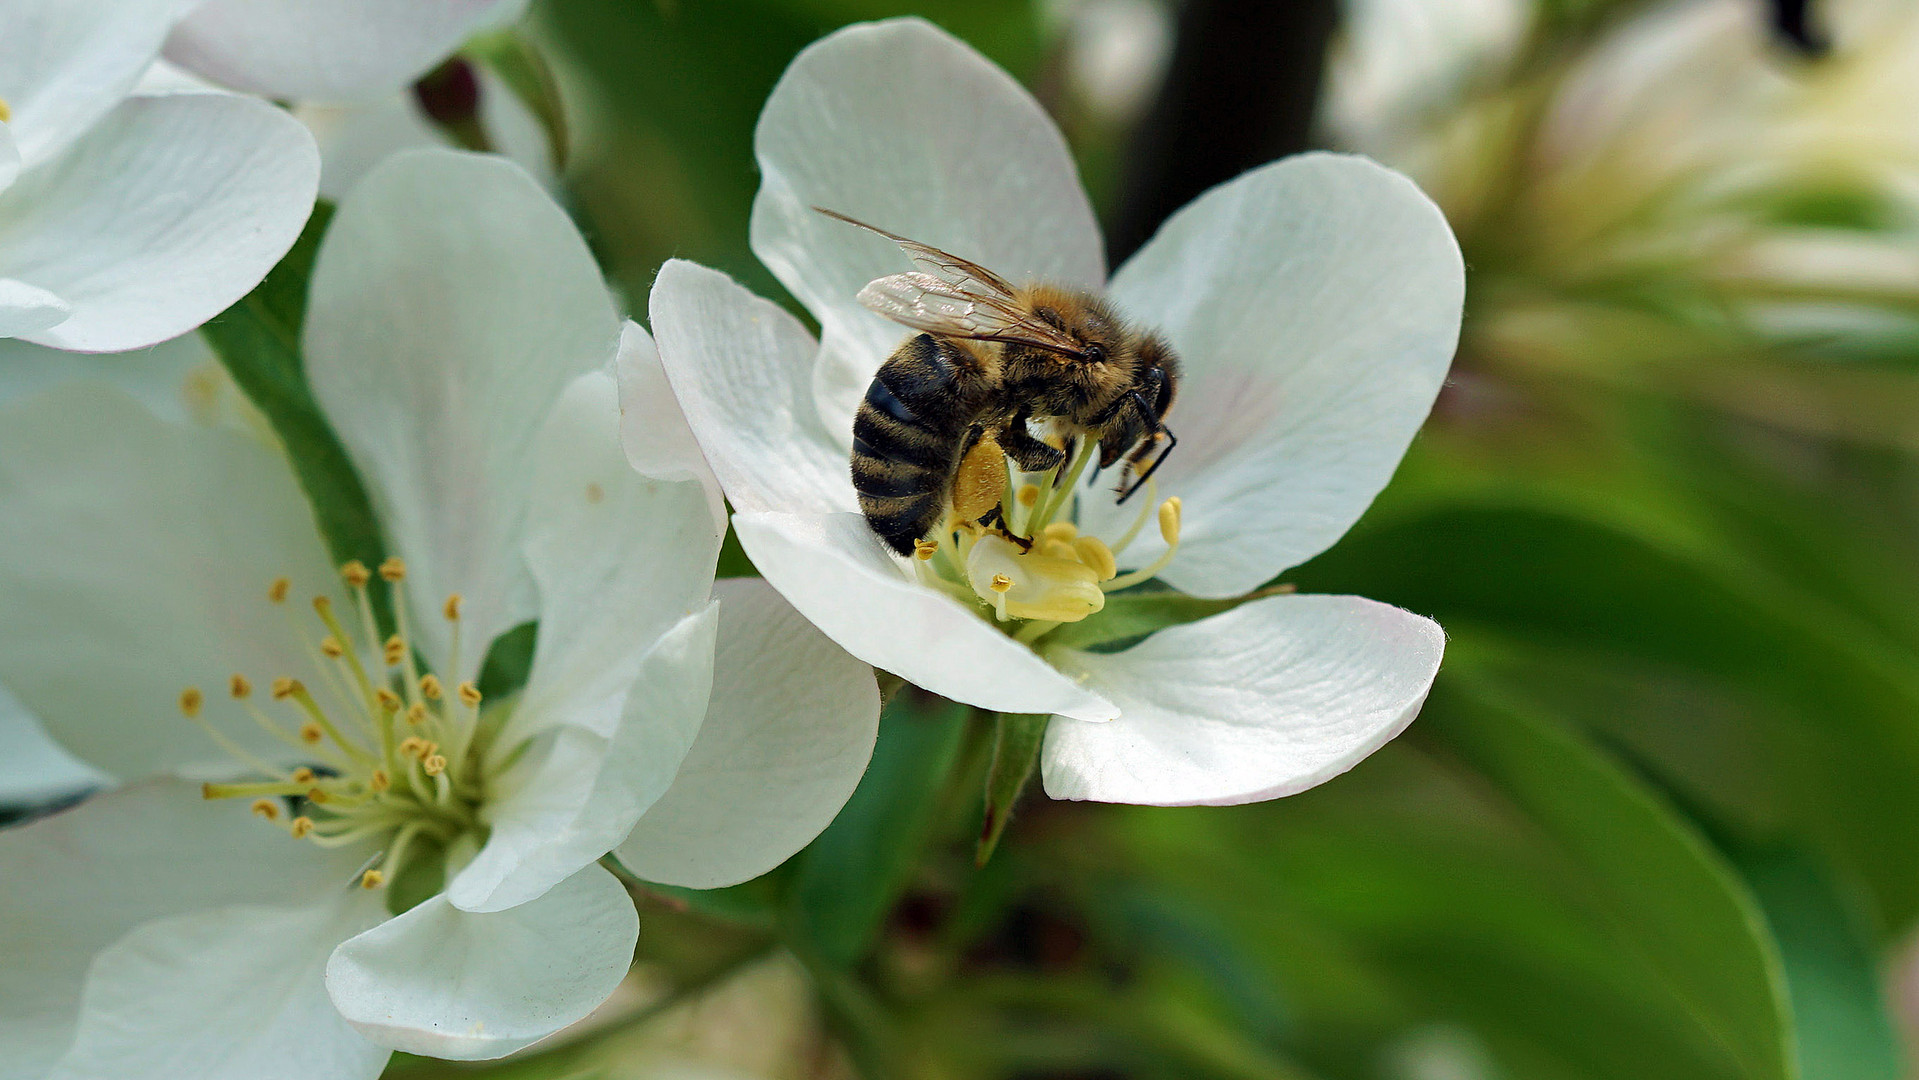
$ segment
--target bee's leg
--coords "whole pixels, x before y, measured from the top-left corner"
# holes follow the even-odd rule
[[[1162,435],[1166,444],[1150,466],[1139,472],[1120,493],[1116,504],[1123,504],[1146,483],[1161,465],[1177,443],[1177,438],[1171,430],[1158,420],[1142,397],[1136,392],[1129,396],[1137,408],[1140,416],[1147,419],[1151,426],[1144,434],[1147,438],[1128,457],[1128,464],[1136,469]]]
[[[1044,472],[1059,466],[1066,458],[1065,452],[1048,444],[1032,435],[1026,425],[1028,419],[1025,412],[1017,413],[1000,434],[1000,443],[1007,454],[1023,471],[1031,473]]]

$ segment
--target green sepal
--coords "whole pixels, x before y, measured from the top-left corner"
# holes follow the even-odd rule
[[[1292,592],[1291,586],[1281,585],[1258,590],[1236,597],[1221,599],[1202,599],[1169,589],[1142,588],[1109,595],[1102,610],[1078,622],[1065,624],[1048,633],[1042,640],[1048,648],[1059,647],[1093,651],[1113,651],[1136,642],[1163,628],[1192,622],[1231,610],[1250,601]]]
[[[983,867],[988,863],[1010,819],[1013,808],[1026,786],[1037,764],[1050,716],[1043,714],[1000,714],[996,718],[993,754],[986,781],[984,815],[975,855],[975,866]]]

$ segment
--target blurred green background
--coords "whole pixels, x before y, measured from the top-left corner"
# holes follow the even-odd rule
[[[639,965],[624,992],[579,1033],[487,1069],[401,1059],[390,1075],[530,1077],[1481,1080],[1881,1080],[1908,1075],[1900,1012],[1903,940],[1919,915],[1919,88],[1919,7],[1903,0],[1655,5],[1611,0],[1388,0],[1159,3],[1154,0],[542,0],[524,32],[555,75],[569,130],[564,194],[635,314],[664,258],[691,257],[783,298],[746,247],[754,119],[773,82],[799,48],[845,22],[919,13],[966,39],[1029,85],[1066,130],[1118,256],[1189,196],[1245,167],[1307,145],[1356,148],[1409,171],[1448,209],[1471,267],[1465,333],[1453,379],[1395,482],[1350,537],[1286,579],[1306,590],[1361,593],[1437,617],[1451,635],[1445,667],[1425,712],[1407,734],[1348,774],[1304,795],[1256,806],[1167,810],[1027,801],[991,865],[972,868],[986,728],[952,707],[904,694],[889,707],[873,769],[840,822],[775,875],[716,894],[647,894]],[[510,67],[497,40],[472,54]]]

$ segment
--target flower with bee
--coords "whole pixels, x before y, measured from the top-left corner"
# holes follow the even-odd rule
[[[790,66],[763,110],[755,145],[764,180],[751,217],[754,251],[820,323],[818,342],[791,316],[713,271],[678,260],[661,270],[650,309],[667,378],[734,508],[734,528],[756,567],[794,606],[854,655],[933,692],[1003,714],[1050,715],[1039,764],[1053,797],[1159,804],[1237,803],[1291,794],[1344,771],[1402,730],[1418,711],[1438,666],[1444,635],[1429,619],[1358,597],[1289,595],[1269,582],[1339,539],[1388,480],[1446,378],[1464,296],[1462,260],[1443,216],[1406,178],[1359,158],[1312,154],[1267,165],[1202,195],[1108,281],[1098,229],[1063,140],[1037,103],[1004,72],[924,21],[902,20],[846,28],[809,48]]]

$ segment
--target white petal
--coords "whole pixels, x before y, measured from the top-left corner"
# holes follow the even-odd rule
[[[58,157],[24,172],[0,199],[0,274],[49,290],[73,308],[70,317],[52,328],[23,335],[40,344],[91,352],[129,350],[178,336],[219,313],[252,289],[295,241],[311,210],[318,180],[319,159],[309,134],[298,122],[265,102],[219,94],[182,93],[128,99]]]
[[[15,180],[22,165],[19,149],[9,124],[0,120],[0,191],[4,191]]]
[[[832,821],[860,781],[874,746],[881,703],[872,670],[821,634],[762,580],[738,579],[719,582],[720,621],[712,700],[698,738],[666,794],[650,808],[615,854],[632,873],[648,881],[710,889],[745,881],[773,869],[812,840]]]
[[[211,0],[180,23],[166,43],[167,58],[226,85],[282,99],[335,101],[366,98],[396,91],[428,71],[479,29],[518,18],[527,0]]]
[[[687,261],[671,260],[661,268],[650,297],[650,315],[662,363],[683,413],[730,501],[737,510],[828,513],[857,507],[851,484],[847,442],[834,439],[820,423],[809,391],[815,344],[799,321],[776,305],[758,297],[720,273]]]
[[[263,687],[273,676],[290,675],[320,687],[289,613],[316,639],[323,631],[304,606],[307,598],[333,590],[333,576],[306,501],[282,455],[245,435],[160,421],[120,390],[95,382],[76,382],[0,410],[0,589],[0,682],[4,682],[69,751],[111,773],[128,778],[193,762],[226,760],[222,752],[178,714],[175,702],[189,684],[206,691],[208,717],[240,741],[262,751],[285,751],[225,702],[228,676],[238,671]],[[291,613],[268,603],[267,588],[281,574],[292,580]]]
[[[104,785],[109,779],[58,746],[31,715],[4,687],[0,685],[0,804],[31,805],[72,793]]]
[[[0,12],[0,99],[7,102],[22,155],[28,162],[40,162],[80,135],[128,94],[157,54],[182,0],[127,0],[113,3],[79,2],[72,0],[10,0]]]
[[[519,551],[529,495],[533,441],[563,390],[576,376],[602,368],[616,353],[619,321],[592,257],[570,220],[522,169],[499,158],[427,149],[397,155],[364,179],[340,209],[327,234],[315,268],[306,331],[307,368],[317,397],[367,482],[393,551],[408,561],[408,589],[418,611],[432,616],[451,592],[465,596],[464,651],[458,679],[477,672],[486,641],[535,615],[533,587]],[[450,649],[445,622],[433,616],[413,623],[430,657],[444,657]]]
[[[766,580],[815,625],[854,656],[937,694],[986,709],[1012,713],[1056,713],[1092,721],[1111,719],[1119,710],[1102,696],[1077,684],[955,600],[909,579],[856,512],[807,516],[772,513],[738,513],[733,522],[740,541]]]
[[[1098,288],[1106,277],[1102,241],[1067,145],[1040,105],[1009,75],[965,44],[919,19],[898,19],[843,28],[799,53],[770,95],[756,129],[755,148],[763,179],[750,219],[753,251],[821,323],[824,345],[814,381],[821,415],[842,446],[849,446],[853,411],[883,359],[906,336],[901,327],[861,308],[854,295],[872,279],[910,269],[895,244],[818,214],[811,207],[826,207],[972,260],[1015,282],[1038,278],[1064,285]]]
[[[186,334],[151,347],[126,353],[90,354],[53,349],[18,340],[0,340],[0,406],[76,379],[107,381],[135,397],[158,417],[167,421],[205,423],[223,418],[227,411],[223,406],[237,404],[237,390],[200,334]]]
[[[538,584],[540,621],[535,654],[525,692],[489,754],[490,769],[503,769],[485,812],[492,831],[487,845],[448,888],[452,903],[471,910],[495,910],[530,899],[612,849],[667,786],[692,743],[707,705],[717,616],[707,600],[720,541],[700,484],[644,478],[627,465],[618,445],[616,393],[611,376],[598,372],[578,379],[557,406],[535,449],[526,559]]]
[[[726,508],[721,488],[692,431],[668,381],[653,339],[636,323],[628,319],[623,327],[616,367],[619,394],[620,440],[629,465],[643,475],[670,480],[693,480],[703,485],[718,535],[723,535],[726,527]]]
[[[1215,597],[1242,594],[1323,550],[1344,534],[1390,478],[1446,376],[1458,334],[1464,284],[1460,254],[1441,212],[1407,179],[1361,158],[1311,153],[1274,163],[1213,189],[1175,215],[1115,277],[1112,293],[1128,317],[1164,331],[1182,359],[1186,373],[1168,421],[1181,441],[1157,475],[1160,491],[1184,499],[1182,549],[1163,579],[1187,593]],[[1109,536],[1136,508],[1094,498],[1082,518]],[[1127,558],[1142,564],[1163,549],[1151,529]]]
[[[0,1079],[39,1080],[70,1044],[89,965],[98,952],[149,920],[231,904],[299,904],[341,889],[366,853],[347,849],[328,851],[295,842],[252,816],[243,803],[205,801],[195,784],[171,780],[142,783],[100,795],[74,808],[0,835],[0,956],[0,1048]]]
[[[1295,794],[1347,770],[1402,731],[1417,714],[1439,666],[1445,637],[1436,623],[1390,606],[1348,596],[1277,596],[1196,622],[1160,631],[1133,648],[1111,654],[1065,652],[1054,657],[1064,670],[1080,673],[1120,706],[1120,719],[1099,726],[1056,717],[1047,730],[1042,760],[1045,790],[1055,798],[1158,805],[1239,804]]]
[[[222,906],[147,922],[97,955],[89,972],[72,1045],[47,1080],[96,1080],[101,1077],[165,1079],[190,1075],[198,1080],[305,1080],[310,1077],[374,1080],[391,1054],[356,1032],[334,1009],[326,993],[323,971],[330,953],[340,942],[385,920],[381,897],[340,881],[330,897],[302,906]]]
[[[605,869],[591,865],[528,904],[490,914],[460,911],[440,895],[339,946],[326,968],[326,985],[338,1010],[369,1039],[396,1050],[457,1060],[493,1059],[530,1044],[585,1016],[610,995],[628,970],[638,935],[638,917],[622,885]]]
[[[0,278],[0,338],[12,338],[41,333],[64,322],[71,314],[71,305],[50,291],[10,278]]]

